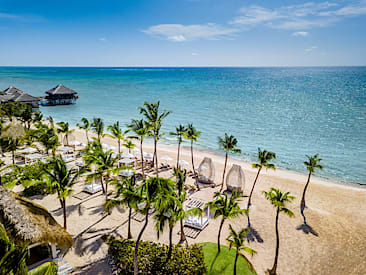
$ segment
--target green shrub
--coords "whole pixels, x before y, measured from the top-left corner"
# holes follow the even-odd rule
[[[141,241],[139,247],[138,262],[139,260],[139,274],[149,274],[158,275],[169,274],[196,275],[205,274],[206,269],[202,247],[200,245],[194,244],[189,246],[173,245],[172,255],[169,260],[167,259],[168,247],[169,246],[152,242]],[[117,239],[110,237],[106,237],[104,238],[109,247],[109,252],[113,259],[117,267],[118,274],[133,274],[134,268],[134,256],[135,240]]]
[[[22,192],[21,195],[25,197],[30,197],[36,195],[45,195],[50,193],[45,182],[40,182],[25,188]]]

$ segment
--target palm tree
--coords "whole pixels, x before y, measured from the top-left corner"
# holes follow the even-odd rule
[[[154,137],[154,157],[153,162],[155,165],[157,178],[158,176],[158,166],[157,147],[157,143],[161,136],[160,131],[162,124],[163,119],[168,116],[171,112],[169,111],[164,110],[161,112],[159,111],[160,101],[155,102],[157,103],[151,103],[145,102],[143,106],[144,107],[139,107],[140,112],[146,119],[146,123],[149,129],[151,129],[153,137]]]
[[[146,228],[148,224],[149,211],[154,207],[155,209],[159,208],[158,201],[159,203],[158,197],[162,196],[166,196],[167,194],[171,194],[173,187],[171,184],[171,180],[162,178],[155,177],[151,177],[146,180],[143,184],[138,187],[138,191],[139,197],[137,206],[142,206],[135,208],[136,211],[145,215],[145,221],[143,226],[137,238],[135,246],[134,257],[134,275],[138,275],[138,253],[139,243]]]
[[[282,212],[286,214],[286,215],[290,217],[294,217],[294,215],[292,211],[287,208],[287,203],[291,203],[295,198],[294,196],[290,196],[290,193],[288,192],[285,193],[279,190],[272,187],[268,192],[264,191],[262,191],[266,198],[276,209],[276,219],[275,223],[276,237],[276,249],[274,262],[273,266],[269,271],[268,269],[269,275],[276,275],[277,264],[278,260],[279,248],[279,241],[278,222],[279,214]]]
[[[174,173],[176,177],[176,184],[177,196],[182,205],[183,205],[184,202],[186,197],[186,192],[184,188],[185,183],[186,179],[186,170],[182,171],[178,167],[173,169]],[[182,209],[179,209],[181,213],[180,216],[180,243],[183,243],[186,239],[184,232],[183,223],[183,219],[185,218],[183,206]]]
[[[23,122],[25,128],[29,130],[30,129],[32,120],[33,120],[32,115],[32,108],[28,105],[25,104],[20,106],[19,114],[19,118],[21,122]]]
[[[108,199],[108,185],[111,175],[118,173],[119,169],[114,167],[117,161],[117,158],[113,157],[113,153],[111,150],[105,151],[103,149],[99,143],[91,149],[89,147],[89,152],[85,153],[84,160],[89,164],[93,163],[97,167],[95,173],[90,175],[89,177],[101,176],[102,184],[103,187],[103,178],[105,185],[105,203]]]
[[[37,129],[35,132],[36,139],[41,143],[45,150],[48,155],[50,149],[52,152],[53,156],[55,156],[56,150],[59,145],[59,140],[57,135],[55,132],[54,128],[50,127],[49,127],[45,124],[41,123],[37,124]]]
[[[104,129],[104,123],[102,119],[100,118],[93,118],[93,123],[92,121],[91,127],[93,131],[93,132],[97,134],[97,140],[100,142],[103,135]]]
[[[2,138],[2,148],[4,151],[5,152],[11,152],[12,154],[12,164],[15,164],[15,154],[16,150],[18,150],[22,144],[22,140],[21,139],[17,137],[15,138],[7,136]]]
[[[145,177],[144,170],[144,166],[143,147],[143,143],[144,139],[148,134],[148,130],[146,126],[146,122],[142,120],[144,119],[138,120],[134,120],[134,118],[128,126],[127,125],[128,129],[127,132],[131,132],[130,131],[134,133],[134,136],[130,136],[130,138],[135,138],[140,140],[140,147],[141,161],[142,175],[144,179]]]
[[[121,140],[125,139],[121,128],[119,124],[119,121],[118,121],[112,125],[107,126],[107,129],[112,133],[110,134],[104,134],[104,136],[108,136],[117,140],[118,150],[118,159],[120,158],[121,150]]]
[[[231,152],[236,154],[240,154],[241,152],[241,150],[237,148],[237,140],[234,136],[230,135],[230,137],[226,132],[224,138],[219,137],[219,146],[223,149],[225,150],[225,161],[223,173],[221,186],[220,191],[221,192],[223,188],[224,184],[225,175],[227,163],[228,155]]]
[[[206,208],[209,208],[213,214],[215,219],[222,217],[218,233],[218,242],[217,240],[218,248],[218,252],[220,252],[220,237],[222,228],[224,223],[226,219],[232,219],[237,217],[243,214],[248,215],[248,209],[240,209],[239,202],[241,198],[245,197],[244,195],[240,195],[237,191],[233,191],[232,195],[229,197],[227,193],[222,194],[219,192],[215,192],[214,196],[214,200],[206,204]]]
[[[37,112],[33,113],[32,122],[34,123],[38,123],[42,121],[43,117],[42,113],[39,111],[35,111]]]
[[[180,152],[180,148],[182,141],[182,139],[187,130],[187,128],[183,125],[180,124],[177,128],[176,126],[176,131],[174,132],[170,132],[170,135],[176,136],[178,141],[177,161],[176,166],[178,169],[179,165]]]
[[[87,143],[89,143],[89,139],[88,132],[90,131],[91,127],[89,122],[87,118],[83,117],[81,120],[82,124],[77,123],[76,125],[79,129],[84,130],[86,135]]]
[[[249,266],[252,270],[254,269],[252,265],[248,259],[244,254],[240,253],[242,251],[246,252],[253,256],[256,252],[256,251],[250,248],[245,246],[245,236],[248,234],[249,230],[248,228],[242,229],[238,232],[235,231],[231,225],[229,225],[230,233],[226,240],[229,244],[229,250],[231,250],[234,246],[236,250],[236,254],[234,264],[234,275],[238,274],[237,273],[237,261],[240,254],[245,260]]]
[[[60,128],[57,129],[57,133],[61,133],[65,135],[64,136],[66,140],[66,144],[67,146],[69,145],[68,140],[69,136],[74,130],[75,129],[70,129],[69,124],[68,122],[59,122],[57,123],[56,123]]]
[[[192,164],[193,172],[195,175],[195,179],[196,185],[198,190],[200,190],[194,164],[193,147],[193,143],[197,141],[198,138],[201,134],[201,132],[197,130],[196,129],[193,125],[192,123],[187,125],[187,129],[183,137],[191,141],[191,160]]]
[[[63,211],[64,226],[65,230],[67,227],[66,222],[67,216],[66,209],[66,199],[73,191],[72,187],[77,181],[79,177],[86,170],[82,169],[79,170],[74,168],[68,169],[65,162],[61,156],[57,156],[52,159],[48,165],[43,168],[45,172],[48,179],[49,188],[56,191],[57,193],[60,204]]]
[[[107,212],[110,212],[113,207],[120,206],[124,206],[128,207],[129,211],[128,220],[128,239],[132,239],[131,229],[131,225],[132,209],[137,207],[137,205],[139,198],[138,194],[136,192],[136,178],[135,174],[129,178],[123,179],[123,181],[117,181],[111,182],[116,185],[117,195],[120,199],[110,199],[106,202],[105,207]]]
[[[321,170],[325,167],[319,164],[322,159],[318,157],[318,154],[313,155],[315,156],[310,156],[306,155],[306,158],[307,156],[308,160],[304,162],[305,165],[309,173],[308,176],[307,182],[304,188],[303,192],[300,206],[301,214],[304,218],[304,223],[306,223],[305,217],[304,214],[304,210],[306,206],[305,201],[305,197],[306,191],[310,182],[311,175],[315,172],[315,169],[317,169]]]
[[[126,148],[127,148],[129,153],[131,153],[131,149],[133,149],[136,145],[130,140],[126,140],[124,144],[122,145]]]
[[[258,150],[258,163],[254,163],[253,162],[252,167],[258,169],[258,171],[251,190],[248,201],[247,208],[248,210],[251,205],[251,200],[252,196],[257,180],[262,169],[263,168],[271,169],[275,170],[275,165],[271,163],[268,162],[275,159],[276,159],[276,154],[272,152],[265,150],[262,151],[259,147]]]

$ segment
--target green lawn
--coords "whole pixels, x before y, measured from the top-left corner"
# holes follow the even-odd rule
[[[200,244],[203,245],[204,257],[205,263],[208,269],[207,275],[214,275],[218,274],[223,275],[232,275],[233,273],[234,264],[236,249],[229,251],[229,247],[221,245],[221,251],[219,255],[217,252],[217,244],[208,242]],[[256,273],[255,271],[251,271],[248,265],[245,260],[239,256],[237,266],[237,274],[244,274],[255,275]],[[247,256],[249,261],[251,256]]]

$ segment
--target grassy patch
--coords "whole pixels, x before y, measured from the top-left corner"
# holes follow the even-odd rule
[[[210,275],[218,274],[223,275],[232,275],[233,273],[235,256],[236,250],[233,248],[230,252],[228,247],[221,245],[221,251],[219,255],[217,252],[217,244],[208,242],[206,243],[201,243],[202,246],[203,244],[204,260],[207,267],[207,274]],[[237,274],[241,274],[256,275],[256,271],[251,271],[248,265],[245,260],[239,256],[237,266]],[[250,255],[248,258],[250,259]]]

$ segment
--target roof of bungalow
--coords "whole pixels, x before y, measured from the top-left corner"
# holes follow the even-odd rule
[[[59,224],[57,222],[47,210],[40,205],[35,203],[28,199],[24,198],[13,192],[8,190],[5,188],[0,186],[0,220],[6,227],[7,232],[9,232],[12,237],[16,242],[25,244],[38,243],[46,244],[51,243],[61,247],[71,247],[73,243],[73,240],[69,233]]]
[[[73,94],[77,94],[77,92],[69,88],[68,88],[61,84],[60,84],[55,87],[47,91],[46,90],[46,94],[51,95],[62,95]]]
[[[13,86],[9,86],[8,88],[3,91],[3,93],[8,95],[12,94],[10,95],[19,94],[23,94],[25,93],[21,90]]]
[[[24,92],[21,90],[13,86],[10,86],[0,94],[0,101],[5,102],[9,101],[26,102],[38,102],[40,99]]]

